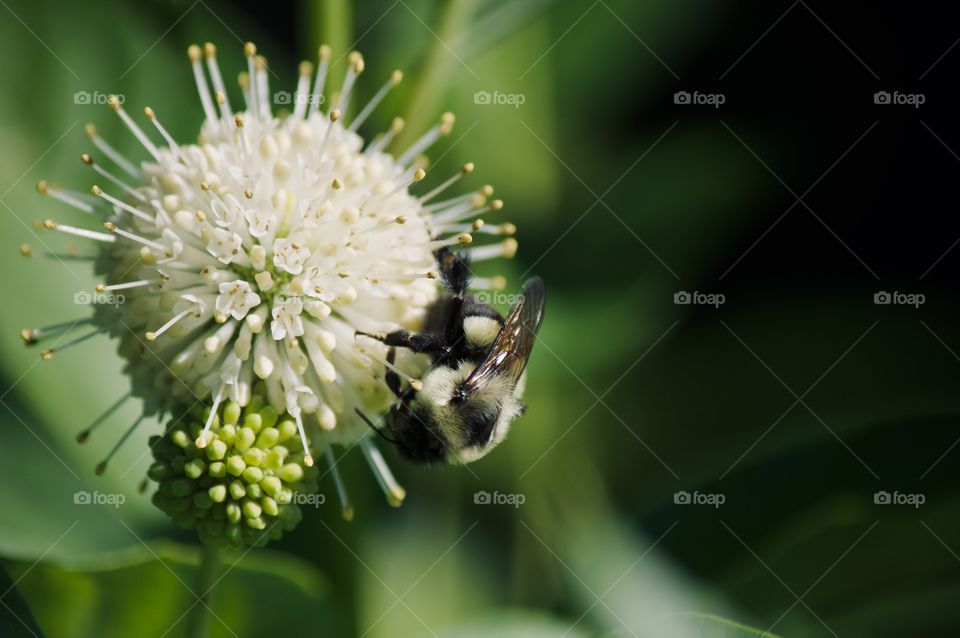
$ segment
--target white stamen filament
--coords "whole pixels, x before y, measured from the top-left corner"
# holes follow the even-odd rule
[[[206,42],[203,48],[207,64],[207,68],[212,82],[215,93],[223,96],[223,100],[218,102],[223,117],[228,119],[232,116],[232,112],[225,86],[216,58],[216,48],[212,43]]]
[[[397,160],[398,165],[403,166],[407,166],[414,159],[427,149],[441,137],[449,133],[452,129],[454,122],[454,116],[450,113],[444,113],[440,122],[429,129],[420,139],[413,143],[409,149],[400,156]]]
[[[96,147],[115,164],[121,168],[131,176],[136,179],[140,179],[141,175],[140,171],[101,137],[97,133],[94,124],[87,124],[86,129],[87,135]]]
[[[326,79],[329,65],[330,49],[329,45],[321,45],[319,49],[319,62],[314,87],[311,93],[308,115],[309,117],[318,111],[320,103],[323,99]]]
[[[98,241],[107,242],[114,242],[116,238],[108,234],[58,223],[51,220],[46,220],[43,224],[44,228]]]
[[[341,505],[341,510],[344,520],[351,521],[354,516],[354,512],[352,504],[350,500],[342,477],[337,466],[337,462],[335,458],[331,447],[329,445],[325,451],[326,458],[329,465],[329,472],[332,474],[339,501]]]
[[[402,72],[395,70],[384,84],[379,90],[355,118],[348,128],[349,131],[355,131],[361,126],[380,103],[384,99],[388,92],[402,80]]]
[[[37,188],[38,192],[47,195],[80,211],[90,214],[94,213],[94,207],[90,204],[79,199],[78,195],[71,193],[60,188],[51,186],[44,181],[39,181]]]
[[[123,202],[111,196],[105,192],[98,186],[94,185],[91,190],[94,195],[103,199],[114,206],[131,214],[151,224],[155,223],[155,219],[142,211]]]
[[[112,109],[116,112],[123,122],[131,132],[157,162],[161,162],[159,151],[142,130],[130,117],[125,111],[116,96],[109,96],[108,103]]]
[[[204,76],[201,61],[201,49],[197,44],[191,44],[188,49],[188,54],[201,103],[207,120],[216,120],[216,113],[207,82]]]
[[[390,505],[396,507],[401,505],[406,495],[405,490],[398,484],[386,463],[380,451],[368,436],[360,440],[360,447],[366,459]]]
[[[427,202],[457,182],[464,176],[470,174],[474,169],[474,164],[471,162],[464,165],[461,170],[427,193],[419,198],[420,203],[422,204]]]

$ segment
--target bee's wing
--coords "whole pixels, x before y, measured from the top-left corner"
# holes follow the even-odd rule
[[[511,382],[516,383],[525,369],[544,315],[545,301],[545,291],[543,281],[538,277],[533,277],[525,283],[520,297],[511,308],[499,332],[486,356],[470,375],[459,389],[458,394],[461,400],[468,398],[470,394],[480,388],[495,376],[506,376]]]

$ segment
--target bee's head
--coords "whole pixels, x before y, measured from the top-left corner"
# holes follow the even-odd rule
[[[432,421],[428,411],[415,409],[408,405],[395,405],[391,410],[391,429],[396,442],[396,446],[401,455],[413,462],[428,465],[436,465],[443,464],[446,460],[448,444],[439,429],[431,426]]]

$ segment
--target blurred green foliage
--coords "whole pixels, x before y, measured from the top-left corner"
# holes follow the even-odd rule
[[[200,111],[184,53],[189,42],[213,40],[230,75],[241,69],[241,40],[254,40],[271,62],[273,88],[293,86],[298,58],[314,56],[319,37],[364,50],[369,68],[359,90],[369,96],[394,67],[405,69],[408,79],[365,128],[382,131],[396,112],[425,127],[446,108],[458,113],[457,130],[437,152],[436,175],[449,174],[467,160],[478,164],[471,186],[490,181],[507,203],[504,215],[519,225],[520,252],[515,262],[483,266],[507,274],[514,289],[528,270],[546,278],[550,300],[541,342],[529,368],[528,411],[502,449],[469,468],[426,472],[394,463],[410,495],[402,510],[388,510],[357,452],[342,462],[358,514],[353,524],[341,521],[331,498],[272,549],[232,557],[214,596],[211,635],[520,636],[757,636],[774,622],[776,635],[933,635],[951,625],[960,584],[950,544],[933,538],[958,538],[957,491],[946,479],[946,460],[921,481],[916,478],[951,443],[958,406],[951,358],[921,332],[892,350],[883,347],[900,328],[897,320],[879,322],[850,286],[827,291],[791,286],[731,299],[720,320],[671,301],[674,291],[714,280],[760,229],[776,183],[722,128],[694,116],[678,125],[671,114],[637,106],[673,90],[673,78],[646,46],[678,69],[715,30],[723,5],[691,2],[402,1],[302,3],[282,29],[226,2],[7,2],[0,11],[1,86],[0,247],[4,300],[0,322],[0,503],[0,554],[16,590],[4,586],[3,635],[29,635],[12,613],[51,636],[146,636],[182,634],[197,560],[192,538],[173,529],[136,489],[148,463],[146,439],[159,425],[142,427],[101,479],[91,469],[138,410],[128,405],[83,448],[72,442],[76,433],[127,388],[111,343],[100,337],[48,364],[18,343],[17,329],[72,317],[72,295],[96,283],[86,263],[21,258],[19,244],[64,249],[68,244],[33,229],[55,207],[32,190],[40,177],[80,188],[90,180],[77,158],[88,148],[82,125],[89,120],[128,155],[138,150],[105,107],[75,104],[74,93],[123,94],[132,113],[149,103],[178,140],[195,137]],[[938,496],[922,515],[901,509],[878,512],[869,495],[889,484]],[[723,510],[674,506],[677,490],[725,493]],[[124,493],[123,507],[74,505],[78,490]],[[519,509],[474,504],[477,490],[525,495]],[[475,104],[476,91],[525,94],[521,108]],[[829,369],[802,404],[786,409]],[[903,431],[925,433],[908,441],[890,442]],[[775,140],[762,140],[763,153],[777,154]],[[57,217],[78,222],[81,213],[56,211]],[[948,330],[949,307],[935,329]]]

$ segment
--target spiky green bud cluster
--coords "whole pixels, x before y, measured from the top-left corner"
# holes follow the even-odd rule
[[[202,540],[227,547],[261,546],[293,529],[303,516],[294,500],[294,495],[314,493],[316,484],[315,472],[304,465],[304,456],[297,435],[297,424],[254,396],[245,408],[227,401],[214,416],[211,428],[199,439],[209,415],[209,408],[196,410],[179,422],[172,422],[164,434],[150,439],[155,461],[147,475],[159,484],[152,501],[178,525],[197,530]]]

